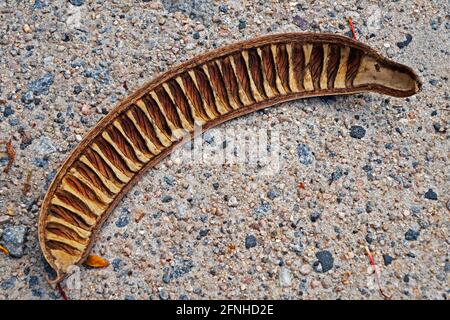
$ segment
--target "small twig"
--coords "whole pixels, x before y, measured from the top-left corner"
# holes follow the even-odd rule
[[[25,195],[30,191],[31,187],[30,181],[31,181],[32,174],[32,170],[29,170],[27,174],[26,179],[23,186],[22,193]]]
[[[5,173],[8,173],[10,169],[11,168],[15,158],[15,154],[16,154],[14,149],[12,146],[12,142],[10,139],[8,142],[2,141],[1,140],[0,144],[5,144],[6,150],[6,152],[9,158],[7,165],[4,170]]]
[[[356,40],[356,34],[352,18],[350,16],[348,19],[348,23],[350,27],[353,39]]]
[[[70,299],[68,297],[62,288],[60,283],[59,282],[56,286],[57,289],[63,299],[67,301],[68,300]]]
[[[372,267],[374,271],[377,285],[380,293],[384,298],[390,300],[392,296],[389,296],[384,293],[382,288],[381,286],[379,273],[378,272],[372,255],[368,247],[366,246],[365,245],[365,249],[370,261]]]

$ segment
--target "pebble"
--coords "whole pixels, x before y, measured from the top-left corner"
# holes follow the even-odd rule
[[[255,236],[253,235],[248,235],[245,240],[245,247],[248,249],[252,248],[257,246],[257,240]]]
[[[403,281],[406,283],[409,283],[410,282],[410,278],[409,274],[407,274],[403,277]]]
[[[120,270],[122,267],[122,260],[118,258],[115,258],[111,263],[111,264],[113,267],[113,271],[116,272],[120,271]]]
[[[343,170],[340,168],[337,169],[332,173],[330,178],[329,180],[329,184],[330,184],[335,181],[339,180],[344,174]]]
[[[319,264],[320,262],[322,272],[325,273],[332,269],[333,268],[334,260],[332,255],[330,251],[324,250],[325,251],[320,251],[316,253],[316,259],[317,257]]]
[[[25,104],[32,104],[30,103],[34,102],[34,96],[33,91],[27,91],[21,95],[21,101]]]
[[[412,229],[409,229],[405,234],[405,239],[409,241],[416,241],[418,238],[420,234],[420,232]]]
[[[4,117],[8,117],[14,114],[14,111],[11,105],[6,105],[3,113]]]
[[[239,23],[238,27],[240,31],[241,30],[245,29],[247,25],[246,26],[246,22],[245,20],[240,20]]]
[[[41,9],[47,5],[41,0],[35,0],[34,3],[33,8],[36,9]]]
[[[73,91],[73,93],[77,95],[81,93],[82,91],[82,86],[80,85],[75,85]]]
[[[23,27],[23,31],[26,33],[31,33],[32,31],[31,27],[27,24],[26,23]]]
[[[299,272],[303,275],[307,275],[311,273],[312,269],[312,268],[309,264],[305,264],[300,267]]]
[[[223,4],[219,5],[219,11],[223,13],[227,13],[228,11],[228,6],[226,4]]]
[[[119,228],[123,228],[129,224],[129,214],[128,210],[123,210],[121,214],[117,220],[116,222],[116,226]]]
[[[313,163],[314,159],[314,155],[313,155],[309,146],[305,144],[299,144],[297,147],[297,153],[299,160],[300,163],[304,165],[309,165]]]
[[[425,194],[424,196],[426,199],[433,200],[438,200],[438,196],[436,192],[435,192],[430,188]]]
[[[349,131],[351,137],[357,139],[361,139],[365,136],[366,132],[366,131],[362,126],[356,125],[355,126],[351,126],[350,131],[350,133]]]
[[[173,197],[169,195],[164,195],[161,199],[161,200],[163,203],[167,203],[173,200]]]
[[[311,213],[310,218],[311,222],[315,222],[321,217],[321,213],[317,211],[315,211]]]
[[[7,248],[11,256],[15,258],[21,258],[24,253],[24,245],[26,240],[27,228],[26,226],[7,226],[4,231],[2,235],[1,244]]]
[[[402,41],[396,43],[399,48],[402,49],[409,45],[413,38],[411,34],[407,34],[405,35],[406,39]]]
[[[161,300],[167,300],[169,299],[169,295],[165,289],[164,288],[160,288],[159,291],[159,296]]]
[[[231,207],[237,207],[239,203],[238,202],[237,198],[235,196],[231,196],[228,201],[228,206]]]
[[[383,257],[384,265],[387,266],[391,264],[393,260],[393,259],[390,255],[386,254],[384,254]]]
[[[365,239],[368,244],[372,244],[372,243],[375,239],[374,240],[374,235],[370,232],[366,235]]]
[[[291,272],[288,268],[284,267],[281,267],[279,271],[279,280],[280,286],[284,287],[288,287],[291,285],[292,281],[292,277]]]
[[[84,0],[69,0],[70,3],[75,6],[80,6],[84,4]]]
[[[176,184],[176,179],[171,176],[164,176],[163,179],[166,184],[170,186],[175,186]]]
[[[207,236],[210,230],[208,229],[202,229],[199,231],[199,235],[197,237],[198,241],[199,240],[202,238]]]
[[[448,261],[446,261],[445,264],[444,268],[444,272],[450,272],[450,262]]]

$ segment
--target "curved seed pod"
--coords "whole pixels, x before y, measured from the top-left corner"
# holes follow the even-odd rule
[[[421,83],[414,71],[408,67],[386,59],[369,47],[346,37],[328,34],[289,33],[271,35],[238,43],[198,56],[155,78],[122,102],[100,121],[75,149],[64,163],[51,184],[41,207],[39,219],[39,239],[42,250],[47,261],[56,272],[56,278],[50,281],[56,283],[64,279],[70,266],[82,263],[88,255],[96,232],[112,210],[126,193],[146,171],[164,158],[180,143],[182,136],[176,133],[185,129],[192,137],[194,124],[201,124],[203,131],[230,119],[282,102],[306,97],[373,92],[399,97],[411,96],[421,90]]]

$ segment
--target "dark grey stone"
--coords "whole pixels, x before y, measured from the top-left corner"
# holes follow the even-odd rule
[[[430,188],[425,194],[424,196],[426,199],[433,200],[438,200],[438,196],[436,192],[435,192]]]
[[[248,235],[245,240],[245,247],[248,249],[252,248],[257,246],[257,240],[255,236],[253,235]]]
[[[402,49],[409,45],[413,38],[411,34],[406,34],[405,37],[406,39],[402,41],[398,42],[397,41],[397,46],[401,49]]]
[[[228,6],[225,4],[221,4],[219,7],[219,11],[223,13],[227,13],[228,11]]]
[[[311,222],[316,222],[321,217],[321,213],[317,211],[315,211],[311,213],[310,218]]]
[[[84,4],[84,0],[69,0],[70,3],[75,6],[80,6]]]
[[[390,255],[386,254],[384,254],[383,257],[384,265],[387,266],[391,264],[393,260],[393,259]]]
[[[412,229],[409,229],[405,234],[405,239],[409,241],[416,241],[418,238],[420,234],[420,232]]]
[[[128,225],[129,223],[129,212],[126,208],[125,210],[123,210],[121,214],[115,223],[118,228],[122,228]]]
[[[356,125],[355,126],[351,126],[350,131],[350,136],[353,138],[357,139],[361,139],[365,136],[366,132],[366,131],[362,126]]]
[[[8,117],[14,114],[14,111],[11,105],[6,105],[3,113],[4,117]]]
[[[246,21],[244,20],[239,20],[239,24],[238,26],[239,30],[242,30],[246,28]]]
[[[334,263],[334,259],[330,251],[324,250],[325,251],[320,251],[316,253],[316,257],[321,266],[322,271],[323,273],[327,272],[333,268]]]

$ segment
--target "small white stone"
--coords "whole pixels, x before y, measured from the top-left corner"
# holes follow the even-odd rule
[[[77,134],[76,136],[75,134],[76,141],[80,142],[82,140],[82,136]]]
[[[31,27],[27,24],[26,23],[23,27],[23,31],[26,33],[31,33],[32,31]]]
[[[281,267],[279,271],[279,277],[280,285],[284,287],[287,287],[291,285],[292,281],[291,271],[288,269],[284,267]]]
[[[229,198],[228,202],[228,206],[231,207],[237,207],[238,205],[238,201],[236,197],[234,196],[233,196]]]

